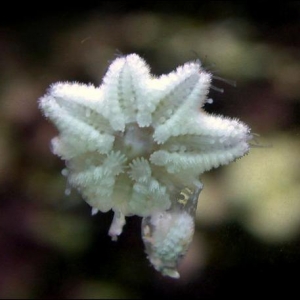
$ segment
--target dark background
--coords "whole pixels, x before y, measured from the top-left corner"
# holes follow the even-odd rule
[[[0,298],[125,298],[186,297],[202,299],[228,297],[281,296],[286,298],[299,295],[300,205],[299,171],[300,129],[300,1],[287,1],[278,3],[246,1],[141,1],[137,4],[125,1],[98,1],[67,5],[42,2],[38,5],[7,3],[7,7],[1,10],[0,27]],[[57,134],[55,127],[45,120],[37,108],[37,102],[51,83],[59,81],[77,81],[99,85],[110,62],[118,55],[136,52],[148,62],[154,74],[168,73],[186,61],[200,59],[205,67],[217,76],[238,82],[236,87],[219,80],[214,80],[213,86],[225,89],[223,94],[212,89],[210,95],[215,102],[205,107],[207,111],[241,119],[260,135],[246,158],[203,175],[204,189],[200,196],[196,221],[197,229],[193,243],[187,256],[180,266],[181,279],[176,280],[163,277],[152,268],[146,258],[140,235],[140,217],[130,217],[118,242],[112,242],[107,234],[112,216],[111,212],[90,217],[90,208],[74,190],[69,197],[65,195],[66,181],[60,173],[65,164],[52,154],[49,147],[51,138]]]

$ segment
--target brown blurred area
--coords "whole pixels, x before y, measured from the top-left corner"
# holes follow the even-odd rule
[[[96,6],[83,3],[77,7],[28,7],[16,14],[14,9],[3,11],[0,20],[0,298],[58,298],[62,299],[87,298],[145,298],[164,297],[217,298],[221,296],[299,295],[298,279],[294,275],[300,266],[300,5],[298,1],[267,4],[265,9],[256,2],[206,1],[146,1],[136,4],[125,1],[99,1]],[[169,72],[186,61],[200,59],[204,67],[217,76],[237,82],[237,86],[215,79],[213,85],[226,91],[222,93],[212,90],[209,96],[214,100],[213,104],[206,104],[206,111],[241,119],[257,134],[249,155],[236,162],[203,175],[204,190],[200,196],[197,214],[197,228],[194,241],[187,256],[180,266],[181,279],[176,280],[163,277],[152,268],[146,258],[140,235],[140,218],[134,217],[128,218],[123,234],[117,242],[112,242],[107,234],[112,215],[108,213],[91,216],[90,208],[73,189],[69,196],[65,178],[60,174],[65,164],[51,153],[50,141],[58,132],[39,112],[37,102],[51,84],[58,81],[77,81],[99,85],[108,65],[117,55],[136,52],[147,61],[156,75]]]

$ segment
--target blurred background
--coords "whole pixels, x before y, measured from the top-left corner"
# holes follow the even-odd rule
[[[135,3],[124,1],[98,1],[94,5],[86,3],[69,6],[45,4],[2,10],[0,21],[0,298],[143,298],[166,297],[215,298],[226,296],[299,295],[298,272],[300,265],[300,18],[300,2],[285,1],[268,3],[249,1],[142,1]],[[224,94],[212,89],[209,96],[215,101],[205,106],[206,111],[241,119],[258,135],[249,155],[236,162],[202,175],[204,189],[199,199],[194,240],[186,257],[180,265],[181,278],[177,280],[164,277],[154,270],[146,258],[140,234],[141,219],[137,217],[128,218],[122,235],[117,242],[112,242],[107,234],[112,217],[111,213],[101,214],[91,217],[90,208],[73,189],[71,194],[61,173],[65,163],[51,153],[50,140],[58,133],[53,125],[43,118],[37,106],[37,99],[44,95],[50,84],[59,81],[77,81],[99,85],[108,65],[117,55],[136,52],[150,64],[153,75],[168,73],[187,61],[200,59],[204,67],[216,76],[236,81],[236,87],[216,79],[213,85],[224,90]]]

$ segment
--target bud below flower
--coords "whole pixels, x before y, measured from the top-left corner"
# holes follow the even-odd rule
[[[151,263],[157,271],[159,271],[164,275],[179,279],[180,276],[177,270],[178,263],[185,255],[193,238],[195,226],[195,213],[199,195],[203,187],[193,189],[186,187],[178,191],[170,209],[166,211],[161,211],[154,213],[150,216],[143,218],[142,225],[142,236],[145,246],[146,252]]]

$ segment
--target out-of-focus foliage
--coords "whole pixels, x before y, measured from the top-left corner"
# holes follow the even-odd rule
[[[21,17],[1,18],[0,41],[0,276],[0,298],[88,298],[193,297],[214,297],[228,295],[242,295],[239,291],[255,295],[267,292],[269,296],[281,292],[287,296],[298,291],[296,282],[292,275],[299,268],[300,224],[299,154],[300,150],[300,6],[298,2],[275,3],[266,11],[256,3],[220,1],[198,2],[147,1],[136,6],[125,1],[106,1],[94,6],[68,9],[60,11],[31,11]],[[59,81],[79,81],[99,84],[108,64],[115,56],[133,52],[143,56],[151,66],[154,74],[168,72],[186,61],[198,59],[217,76],[237,82],[237,88],[216,79],[212,85],[226,90],[223,94],[212,89],[210,96],[215,101],[205,107],[208,111],[240,118],[259,134],[248,156],[230,165],[203,175],[204,189],[200,196],[197,214],[197,230],[190,250],[180,267],[181,279],[177,281],[163,277],[148,266],[140,236],[140,218],[130,217],[118,242],[111,242],[107,234],[112,215],[108,213],[91,217],[89,208],[74,190],[70,194],[64,178],[61,174],[62,162],[50,152],[49,141],[56,134],[55,128],[43,118],[37,107],[37,101],[51,83]]]

